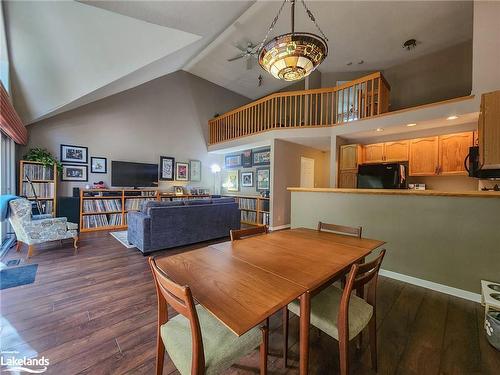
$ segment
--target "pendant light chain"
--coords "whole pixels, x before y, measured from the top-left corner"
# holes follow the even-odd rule
[[[301,0],[302,3],[306,12],[311,20],[315,25],[318,30],[321,34],[323,38],[327,41],[328,41],[328,39],[318,24],[314,16],[310,10],[308,8],[304,0]]]
[[[262,41],[258,50],[258,51],[262,50],[263,46],[267,39],[268,39],[269,35],[274,28],[277,22],[280,15],[285,4],[288,0],[284,0],[277,14],[271,24],[266,34],[266,35]]]

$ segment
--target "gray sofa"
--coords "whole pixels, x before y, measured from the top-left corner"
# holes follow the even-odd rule
[[[237,204],[233,198],[219,198],[215,199],[201,199],[169,202],[149,201],[144,204],[140,211],[127,213],[128,233],[128,241],[144,253],[195,243],[228,236],[231,229],[240,229],[240,211]]]

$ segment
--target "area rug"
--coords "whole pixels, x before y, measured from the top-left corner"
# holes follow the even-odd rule
[[[0,290],[30,284],[34,282],[35,280],[38,264],[31,264],[31,265],[9,268],[5,268],[0,271]]]
[[[127,239],[127,230],[123,231],[110,232],[111,235],[116,239],[124,246],[127,248],[135,248],[135,246],[129,243]]]

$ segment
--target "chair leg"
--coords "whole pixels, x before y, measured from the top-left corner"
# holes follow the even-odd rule
[[[376,373],[378,368],[377,359],[377,342],[376,321],[375,314],[374,314],[371,319],[369,323],[369,336],[371,355],[372,368]]]
[[[29,258],[33,255],[34,251],[34,245],[28,245],[28,253],[27,257]]]
[[[162,375],[163,371],[164,363],[165,351],[165,347],[162,339],[160,335],[159,329],[158,328],[157,340],[157,344],[156,365],[156,375]]]
[[[16,252],[20,252],[22,247],[22,243],[21,241],[17,241],[16,246]]]
[[[339,343],[339,349],[340,371],[340,375],[348,375],[349,373],[349,341],[347,340],[340,340]]]
[[[260,374],[262,375],[266,375],[267,373],[267,359],[269,335],[269,330],[268,326],[264,327],[261,327],[262,337],[262,342],[260,346]]]
[[[75,237],[74,238],[74,244],[73,244],[75,251],[74,249],[75,256],[77,253],[78,249],[78,245],[79,237],[77,236]]]
[[[283,368],[287,368],[288,350],[288,342],[289,320],[289,314],[287,306],[286,305],[283,309]]]

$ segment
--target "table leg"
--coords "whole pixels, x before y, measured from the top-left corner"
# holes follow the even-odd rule
[[[308,374],[308,367],[309,345],[309,339],[310,317],[310,292],[306,292],[300,296],[300,332],[299,336],[300,344],[300,375],[304,375]]]

